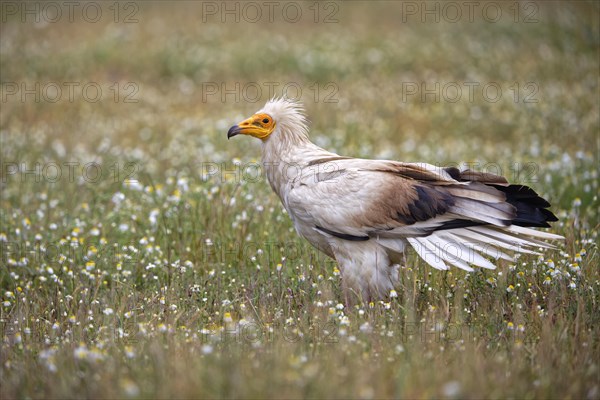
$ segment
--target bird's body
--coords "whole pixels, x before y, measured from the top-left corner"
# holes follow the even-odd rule
[[[356,159],[329,152],[310,142],[305,118],[301,107],[293,102],[281,99],[270,101],[255,115],[230,129],[228,135],[247,134],[262,139],[262,162],[268,181],[290,216],[298,233],[313,245],[339,263],[346,295],[358,294],[364,300],[386,297],[398,281],[399,265],[407,248],[412,247],[431,267],[448,270],[449,264],[470,271],[471,265],[492,269],[496,266],[485,257],[512,259],[507,252],[534,253],[536,248],[553,247],[538,239],[559,239],[563,237],[528,228],[549,226],[548,221],[555,221],[556,217],[547,208],[551,205],[527,186],[511,185],[502,177],[491,174],[396,161]]]

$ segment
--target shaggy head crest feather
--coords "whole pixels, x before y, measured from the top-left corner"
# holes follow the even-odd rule
[[[275,97],[266,103],[264,107],[256,113],[264,113],[270,115],[276,123],[275,134],[288,136],[291,135],[296,135],[304,138],[308,138],[308,121],[306,117],[303,105],[296,101],[284,98],[279,98]]]

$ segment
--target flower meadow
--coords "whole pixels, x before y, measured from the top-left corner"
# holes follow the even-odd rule
[[[95,3],[102,12],[97,22],[76,7],[72,20],[43,6],[28,14],[20,2],[3,4],[0,29],[1,110],[0,235],[0,391],[2,398],[550,398],[600,398],[600,294],[598,137],[600,126],[598,77],[600,38],[596,2],[494,3],[506,16],[495,21],[475,7],[473,20],[459,19],[441,6],[427,14],[421,2],[360,2],[276,3],[271,21],[234,2],[228,15],[220,2]],[[555,249],[496,262],[497,270],[435,271],[409,252],[400,270],[400,283],[383,302],[344,304],[339,266],[300,238],[262,173],[259,143],[248,138],[227,142],[227,128],[261,107],[273,95],[295,96],[304,102],[311,124],[311,138],[322,147],[347,155],[456,166],[505,175],[511,182],[527,184],[550,201],[559,220],[549,231],[566,237]]]

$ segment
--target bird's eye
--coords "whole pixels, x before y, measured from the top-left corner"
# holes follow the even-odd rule
[[[261,121],[266,124],[267,123],[269,123],[269,119],[267,118],[265,118]]]

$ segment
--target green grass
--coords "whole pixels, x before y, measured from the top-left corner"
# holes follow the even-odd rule
[[[537,24],[513,23],[509,17],[493,24],[478,17],[474,22],[440,23],[402,22],[401,3],[340,2],[336,24],[314,23],[306,2],[301,4],[306,15],[297,23],[221,23],[214,17],[202,23],[201,3],[181,3],[172,8],[163,3],[141,4],[135,24],[116,24],[108,17],[93,25],[79,19],[41,26],[10,16],[0,24],[0,74],[4,96],[10,82],[45,85],[50,82],[97,82],[103,89],[102,100],[91,104],[78,93],[72,103],[64,96],[56,104],[13,95],[2,100],[0,114],[1,159],[0,270],[1,398],[162,398],[166,397],[365,398],[600,398],[600,275],[598,247],[599,46],[598,5],[592,2],[538,3]],[[446,165],[459,164],[506,175],[511,181],[528,184],[549,199],[560,220],[550,231],[566,236],[566,241],[542,257],[523,256],[513,263],[499,262],[497,271],[435,271],[409,253],[395,299],[352,307],[343,305],[337,265],[302,241],[264,178],[255,174],[260,146],[248,138],[226,141],[226,128],[263,106],[271,83],[300,85],[316,142],[341,154]],[[465,91],[458,102],[403,95],[407,83],[459,83]],[[264,90],[258,101],[203,93],[210,83],[234,88],[237,81],[241,87],[255,81]],[[496,103],[477,95],[470,102],[463,82],[498,83],[504,92]],[[124,103],[128,81],[136,85],[135,103]],[[530,81],[536,89],[535,103],[524,103]],[[38,174],[14,173],[15,164],[33,170],[39,162]],[[132,171],[140,187],[123,183]],[[116,81],[121,94],[117,103],[110,88]],[[104,174],[95,180],[96,168],[87,164],[96,162]],[[514,100],[515,81],[519,84],[519,102]]]

